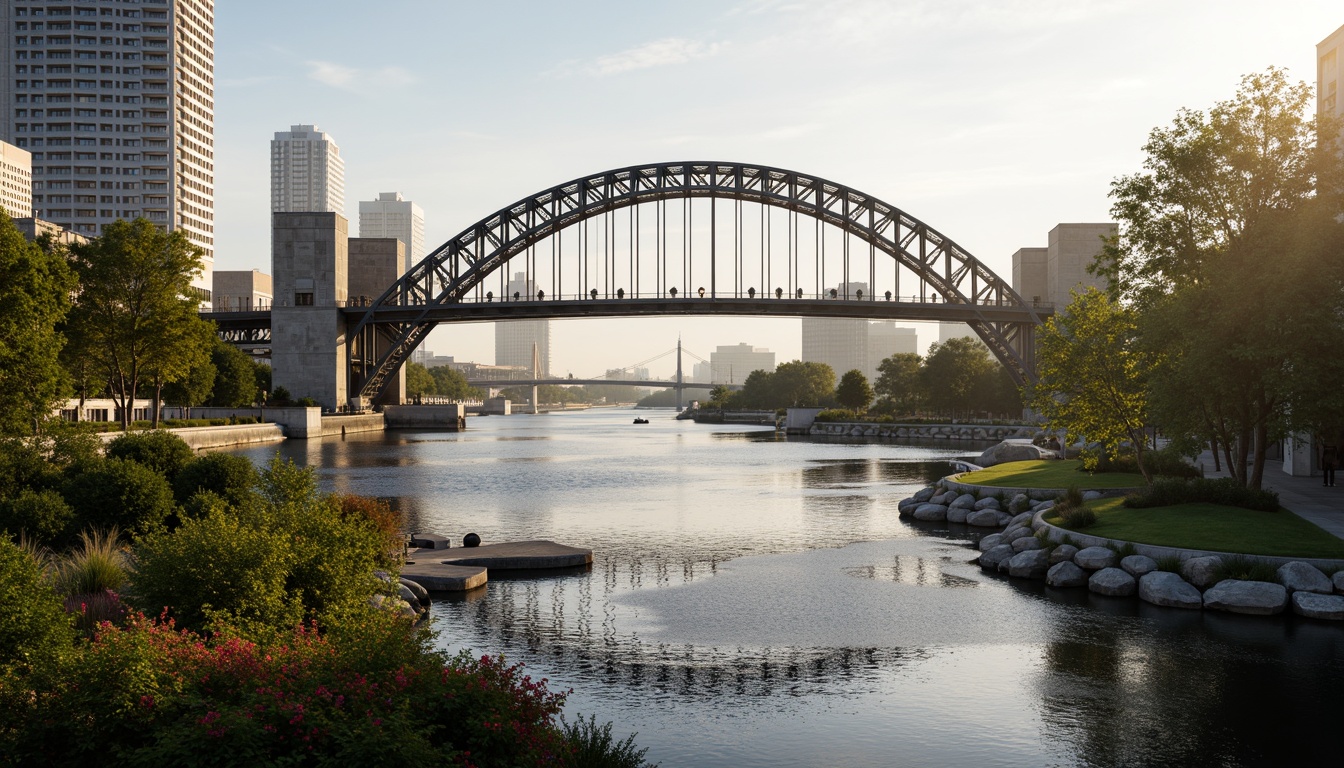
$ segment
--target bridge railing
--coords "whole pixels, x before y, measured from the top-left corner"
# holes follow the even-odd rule
[[[999,299],[988,299],[966,302],[949,302],[940,298],[937,294],[922,295],[895,295],[889,291],[881,294],[842,296],[833,291],[820,293],[806,293],[800,289],[791,294],[778,289],[774,292],[766,293],[747,291],[719,291],[715,296],[707,289],[698,288],[690,294],[673,289],[658,293],[626,291],[622,289],[604,292],[593,288],[587,293],[564,293],[554,294],[540,291],[535,295],[497,295],[490,291],[476,291],[458,300],[460,304],[498,303],[503,304],[553,302],[567,302],[656,299],[708,300],[717,299],[743,299],[765,301],[788,301],[792,300],[879,303],[946,304],[950,303],[992,307],[1015,307],[1016,303]],[[1028,304],[1032,309],[1053,310],[1053,302],[1032,301]],[[337,306],[366,307],[372,303],[361,303],[366,297],[345,302],[337,302]]]

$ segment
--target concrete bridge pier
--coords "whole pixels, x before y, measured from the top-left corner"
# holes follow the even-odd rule
[[[272,309],[272,349],[273,387],[286,389],[294,399],[312,397],[325,412],[348,409],[352,393],[348,381],[345,306],[365,304],[402,276],[406,266],[405,246],[395,238],[348,238],[348,221],[336,212],[272,213],[272,273],[274,277],[274,297]],[[400,404],[405,390],[403,369],[389,384],[377,405]]]

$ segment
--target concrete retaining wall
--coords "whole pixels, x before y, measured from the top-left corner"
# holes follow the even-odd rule
[[[1031,438],[1039,431],[1036,427],[1022,426],[960,424],[916,424],[849,422],[814,422],[807,433],[814,436],[904,438],[997,441],[1009,438]]]
[[[279,424],[250,424],[207,427],[177,428],[165,430],[183,439],[194,451],[222,447],[283,441],[286,437]],[[100,433],[100,437],[105,444],[125,433],[119,432]]]
[[[337,436],[365,432],[377,432],[384,431],[386,427],[385,419],[383,413],[365,413],[367,414],[322,416],[320,422],[320,434],[308,436]]]
[[[437,405],[408,405],[388,406],[384,408],[385,423],[387,428],[416,428],[457,430],[465,428],[466,404],[456,403]]]
[[[947,488],[957,490],[961,492],[974,494],[981,498],[1002,493],[1010,498],[1018,494],[1025,494],[1032,499],[1038,501],[1055,499],[1065,493],[1061,488],[1020,488],[991,486],[958,482],[954,478],[960,477],[962,473],[943,477],[943,483]],[[1105,498],[1122,497],[1140,489],[1136,488],[1108,489],[1093,489],[1080,486],[1080,491],[1086,493],[1095,491]]]

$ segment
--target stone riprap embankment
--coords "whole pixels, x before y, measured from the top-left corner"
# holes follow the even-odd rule
[[[977,488],[945,478],[898,503],[899,515],[923,521],[957,523],[989,531],[978,540],[979,564],[984,570],[1018,578],[1044,580],[1049,587],[1086,589],[1100,595],[1135,598],[1154,605],[1182,609],[1211,610],[1250,615],[1272,615],[1290,612],[1313,619],[1344,621],[1344,561],[1312,561],[1209,553],[1121,543],[1073,533],[1045,523],[1042,517],[1055,505],[1055,498],[1040,499],[1023,492],[1005,493],[1009,489]],[[1277,565],[1274,581],[1249,581],[1222,577],[1232,557]],[[1179,565],[1179,572],[1159,569],[1158,557]]]
[[[1002,440],[1013,438],[1032,439],[1039,431],[1038,427],[1002,425],[911,424],[855,422],[814,422],[808,432],[811,436],[938,439],[977,441]]]

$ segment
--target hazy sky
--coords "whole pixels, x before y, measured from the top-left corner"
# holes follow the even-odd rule
[[[288,2],[222,0],[216,4],[216,269],[269,269],[269,139],[292,124],[316,124],[334,136],[345,160],[347,212],[356,235],[358,201],[395,189],[424,208],[429,250],[486,215],[533,192],[582,175],[632,164],[684,160],[744,161],[828,177],[892,203],[951,237],[1006,278],[1016,248],[1042,245],[1056,222],[1108,221],[1108,185],[1114,177],[1138,170],[1145,136],[1183,106],[1203,108],[1231,96],[1241,75],[1276,65],[1314,84],[1314,45],[1344,23],[1340,0],[990,1],[829,0],[482,2],[415,0]],[[798,320],[668,318],[613,321],[558,321],[553,326],[553,370],[587,376],[673,348],[680,332],[687,348],[707,357],[714,345],[744,342],[773,349],[782,362],[800,355]],[[465,360],[493,361],[491,325],[453,325],[436,329],[427,348]]]

